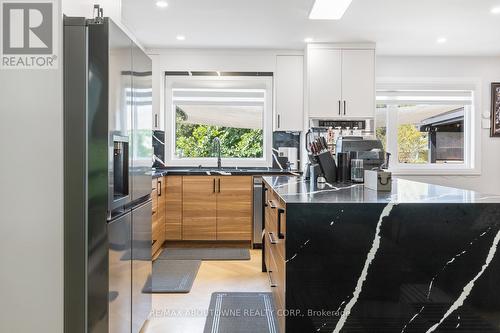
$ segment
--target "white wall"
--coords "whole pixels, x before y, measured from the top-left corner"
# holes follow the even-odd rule
[[[68,16],[83,16],[89,18],[94,17],[93,8],[94,4],[98,4],[103,8],[103,12],[104,16],[109,17],[116,21],[121,21],[121,0],[63,0],[62,7],[62,12]]]
[[[274,72],[276,65],[276,56],[281,51],[273,50],[230,50],[182,49],[151,49],[146,52],[152,57],[153,63],[153,107],[154,113],[160,115],[160,124],[164,125],[164,71],[230,71]]]
[[[490,83],[500,81],[500,57],[436,57],[378,56],[377,61],[377,78],[385,77],[398,78],[427,78],[431,77],[438,78],[478,78],[482,84],[481,100],[482,104],[478,112],[490,111]],[[481,174],[477,176],[403,176],[405,178],[443,185],[464,188],[492,194],[500,194],[500,138],[489,138],[489,130],[481,129]]]
[[[282,50],[228,49],[214,49],[210,50],[206,49],[149,49],[147,54],[155,54],[160,56],[160,69],[165,71],[186,70],[201,71],[199,70],[216,71],[274,71],[276,64],[276,54],[304,54],[300,51],[286,50]]]
[[[302,51],[258,50],[223,50],[189,49],[169,50],[147,50],[153,58],[153,72],[154,80],[153,97],[156,102],[154,106],[155,111],[163,115],[163,72],[167,70],[210,70],[233,71],[274,71],[276,63],[275,58],[276,54],[302,54]],[[488,111],[490,107],[490,82],[500,81],[500,57],[421,57],[399,56],[377,56],[377,78],[440,78],[451,79],[470,78],[477,79],[482,83],[481,104],[479,112]],[[481,174],[474,176],[403,176],[406,178],[438,184],[464,188],[494,194],[500,194],[500,176],[498,172],[500,168],[500,138],[489,138],[489,130],[481,129]]]
[[[62,84],[62,62],[57,70],[0,70],[0,273],[0,332],[33,333],[63,333],[63,161]]]
[[[62,13],[67,16],[83,17],[90,18],[94,18],[94,5],[96,4],[100,5],[103,10],[103,15],[106,17],[110,17],[138,46],[142,48],[142,44],[138,40],[134,34],[130,31],[122,19],[122,0],[62,0]]]
[[[164,93],[164,71],[236,71],[259,72],[275,72],[276,68],[276,55],[282,55],[303,54],[303,51],[291,50],[267,50],[245,49],[151,49],[146,51],[151,57],[153,61],[153,113],[160,115],[159,120],[162,129],[164,129],[165,118]]]

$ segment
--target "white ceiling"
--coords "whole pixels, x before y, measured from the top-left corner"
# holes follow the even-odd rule
[[[489,10],[500,5],[500,0],[354,0],[341,21],[310,21],[308,15],[314,0],[166,0],[170,6],[164,9],[157,8],[154,0],[122,0],[123,21],[145,46],[151,48],[255,48],[278,49],[303,49],[305,37],[311,37],[317,42],[376,42],[378,53],[396,55],[500,55],[500,15],[492,15]],[[448,42],[439,45],[436,40],[444,36]],[[176,35],[185,35],[186,41],[176,41]]]

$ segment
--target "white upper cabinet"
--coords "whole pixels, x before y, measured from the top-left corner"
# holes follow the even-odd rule
[[[307,87],[308,97],[308,111],[309,117],[320,118],[342,118],[346,119],[373,118],[375,111],[375,48],[349,46],[345,45],[338,46],[334,45],[322,46],[309,45],[307,53],[307,69],[308,83]]]
[[[277,55],[276,60],[275,87],[275,103],[274,130],[279,131],[302,131],[304,120],[303,112],[304,102],[304,57],[301,55]]]
[[[163,112],[161,107],[163,99],[162,88],[162,80],[164,76],[160,74],[160,59],[158,55],[150,55],[152,62],[152,74],[153,72],[152,81],[152,99],[153,119],[152,130],[164,130],[165,127],[163,121],[164,121]]]
[[[356,50],[342,50],[342,101],[343,105],[342,116],[358,118],[361,117],[374,117],[375,107],[375,50]]]
[[[309,117],[329,117],[340,116],[340,105],[342,97],[342,51],[338,49],[309,49],[307,56],[308,85],[309,103]]]

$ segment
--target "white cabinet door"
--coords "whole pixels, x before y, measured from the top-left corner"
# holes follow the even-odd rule
[[[274,129],[278,131],[303,131],[304,80],[303,82],[304,65],[303,56],[299,55],[284,55],[276,57],[276,72],[275,83],[276,87],[275,91],[276,111],[274,119]]]
[[[342,117],[347,118],[374,117],[375,113],[375,50],[342,50]]]
[[[340,49],[308,49],[308,75],[309,117],[327,117],[331,118],[340,116],[339,103],[342,99],[342,52]]]
[[[161,107],[162,94],[161,89],[161,80],[164,79],[164,76],[160,74],[160,60],[158,55],[150,55],[152,62],[152,71],[153,75],[152,80],[152,94],[153,124],[153,130],[163,130],[164,126],[162,122],[163,118],[163,113]]]

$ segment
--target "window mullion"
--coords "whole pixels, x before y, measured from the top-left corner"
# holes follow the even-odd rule
[[[398,109],[397,105],[393,104],[389,104],[387,107],[387,150],[391,155],[390,166],[392,167],[398,164],[399,159],[398,158],[398,144],[397,140],[398,134]]]

